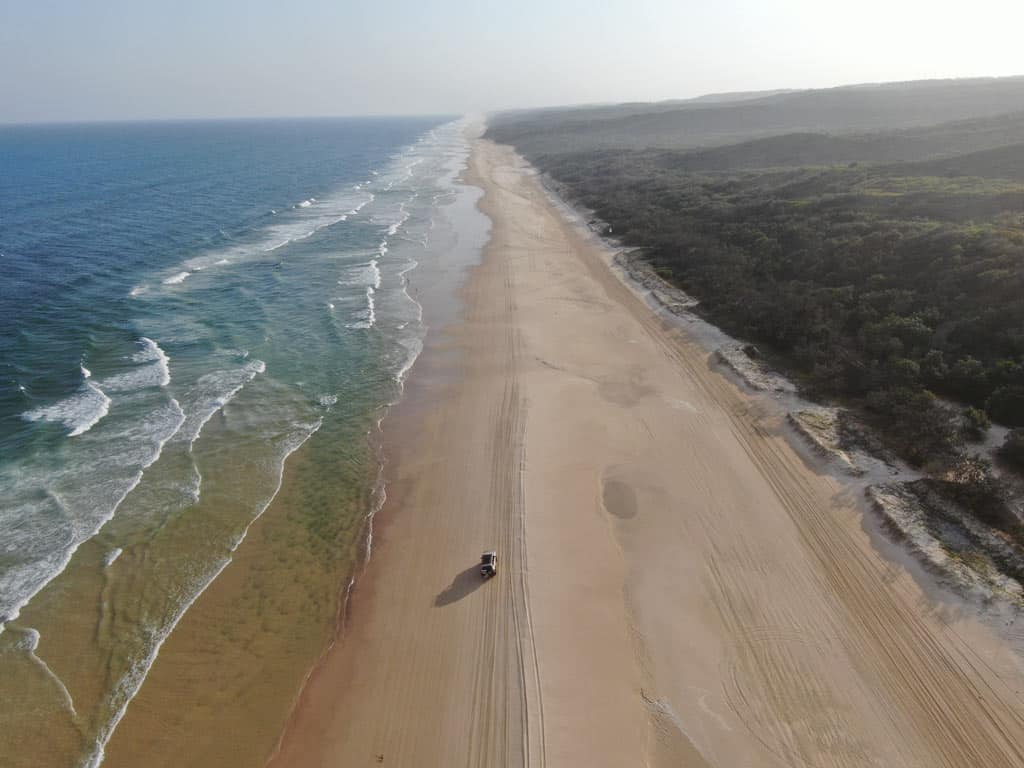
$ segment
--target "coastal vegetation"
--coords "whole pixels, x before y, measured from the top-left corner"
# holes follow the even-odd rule
[[[978,438],[989,419],[1014,428],[1024,423],[1024,183],[974,177],[913,176],[900,168],[802,168],[696,174],[676,169],[664,152],[598,152],[545,156],[542,167],[565,186],[574,200],[592,211],[627,245],[641,247],[660,275],[700,300],[699,312],[736,335],[767,348],[813,395],[856,403],[902,457],[916,465],[954,458],[965,438]],[[965,410],[953,408],[934,395],[962,404]]]
[[[1024,105],[1024,77],[1011,77],[907,82],[800,91],[727,94],[651,104],[624,104],[501,113],[490,121],[489,135],[497,141],[512,144],[527,155],[603,149],[701,149],[799,133],[828,134],[818,141],[830,146],[824,157],[839,158],[834,149],[845,146],[847,152],[868,153],[857,160],[908,161],[998,147],[1019,141],[1021,116]]]
[[[774,366],[789,374],[814,399],[842,405],[881,440],[884,447],[927,475],[930,491],[959,505],[1015,540],[1024,541],[1024,528],[981,445],[993,423],[1012,429],[994,459],[1006,471],[1024,471],[1024,113],[986,99],[985,89],[927,108],[923,105],[939,86],[901,87],[907,106],[896,104],[893,90],[843,90],[774,95],[750,101],[643,111],[633,104],[626,115],[572,120],[564,114],[498,118],[489,136],[513,144],[549,176],[565,197],[585,210],[622,244],[636,249],[659,275],[700,302],[692,309],[737,337],[756,344]],[[883,131],[805,131],[816,119],[831,126],[830,107],[858,126],[878,124]],[[642,148],[643,125],[693,127]],[[721,145],[727,124],[741,114],[748,117],[745,140]],[[953,118],[947,123],[912,125],[938,115]],[[788,125],[795,130],[765,137],[768,121],[777,133]],[[1023,81],[1009,80],[995,90],[1019,88]],[[785,108],[800,103],[785,124]]]

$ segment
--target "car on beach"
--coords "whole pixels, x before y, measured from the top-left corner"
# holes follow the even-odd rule
[[[497,567],[497,555],[495,551],[490,551],[482,554],[481,559],[480,571],[482,578],[486,579],[496,575]]]

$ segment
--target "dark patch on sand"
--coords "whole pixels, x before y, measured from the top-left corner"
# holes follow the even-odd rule
[[[603,492],[602,499],[605,509],[614,516],[621,519],[632,519],[637,515],[638,509],[636,495],[632,486],[620,480],[608,479],[603,482]]]

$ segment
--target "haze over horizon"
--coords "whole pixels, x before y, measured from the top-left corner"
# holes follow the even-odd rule
[[[856,83],[1022,74],[1015,37],[1024,20],[1024,6],[1002,0],[978,0],[967,15],[960,4],[914,0],[899,4],[869,0],[842,11],[807,0],[785,0],[769,7],[751,0],[728,0],[713,7],[662,0],[607,3],[599,7],[580,2],[527,0],[515,5],[457,0],[439,8],[402,0],[389,0],[371,5],[313,0],[298,12],[267,0],[225,0],[214,5],[191,0],[171,6],[115,0],[102,8],[55,0],[45,3],[8,5],[0,14],[0,123],[258,116],[444,114],[588,103],[665,100],[718,92],[828,87]]]

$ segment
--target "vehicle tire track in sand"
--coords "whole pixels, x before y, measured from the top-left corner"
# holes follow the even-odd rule
[[[829,516],[829,507],[821,505],[820,496],[808,487],[803,468],[791,465],[800,458],[784,447],[782,440],[751,419],[750,406],[729,390],[708,381],[715,373],[707,367],[699,368],[676,346],[691,344],[653,317],[641,319],[648,332],[659,341],[663,349],[712,400],[719,402],[731,421],[732,431],[770,486],[818,561],[829,591],[848,612],[844,642],[847,656],[870,669],[871,677],[885,687],[890,706],[912,718],[921,742],[936,758],[929,764],[960,768],[967,766],[1024,766],[1024,750],[1009,734],[1024,729],[1024,719],[986,683],[985,690],[998,704],[992,707],[928,627],[924,625],[913,606],[904,605],[892,591],[878,588],[883,579],[864,560],[862,554]],[[767,659],[762,648],[759,661],[747,666],[746,673],[764,675],[765,688],[793,678]],[[784,749],[785,765],[819,764],[791,749]],[[856,750],[834,765],[863,765],[864,755]],[[780,700],[773,720],[785,729],[787,711]],[[730,623],[741,638],[744,630],[743,612],[737,612]],[[960,649],[966,663],[973,668],[970,648]],[[748,645],[744,652],[752,659],[759,657],[756,648]],[[921,756],[908,756],[907,764],[917,764]]]
[[[513,379],[506,382],[500,403],[494,410],[490,420],[494,431],[487,448],[490,455],[490,490],[486,505],[497,515],[495,546],[499,554],[498,572],[488,586],[499,594],[485,604],[476,661],[477,668],[474,696],[473,718],[470,727],[469,758],[467,764],[471,768],[484,768],[499,760],[503,764],[522,763],[522,743],[510,738],[510,726],[521,726],[523,718],[516,710],[522,710],[523,701],[516,626],[512,617],[515,602],[513,572],[516,563],[512,558],[512,531],[518,504],[510,491],[515,485],[517,466],[512,461],[516,448],[519,404],[516,385]],[[502,678],[514,685],[501,685]],[[513,717],[519,722],[509,723]]]
[[[532,622],[525,590],[523,399],[517,375],[521,355],[515,316],[517,308],[507,254],[496,237],[463,287],[464,310],[457,323],[429,336],[402,400],[384,425],[385,443],[398,453],[387,470],[388,499],[375,519],[374,556],[353,596],[351,619],[345,635],[311,677],[271,766],[349,765],[450,766],[486,768],[545,765]],[[482,550],[492,548],[499,552],[498,574],[484,583],[473,561]]]
[[[505,650],[505,657],[510,666],[508,674],[518,680],[517,725],[521,735],[521,752],[515,763],[542,768],[546,765],[545,730],[539,666],[529,598],[526,539],[525,472],[525,406],[517,375],[521,362],[522,344],[515,318],[518,307],[507,242],[496,232],[488,249],[492,252],[492,268],[501,272],[503,315],[503,353],[507,359],[502,368],[504,387],[501,403],[493,422],[490,504],[503,522],[498,542],[499,550],[506,558],[506,566],[498,570],[506,598],[501,601],[510,608],[499,620],[511,622],[510,631],[503,634],[505,640],[512,638],[513,646]],[[513,709],[510,692],[508,710],[503,718],[495,713],[490,714],[491,721],[501,720],[507,728]],[[480,204],[485,213],[495,202],[488,195]]]
[[[845,643],[847,656],[872,667],[872,676],[885,686],[894,706],[911,717],[936,760],[930,764],[961,768],[965,766],[1024,766],[1023,748],[1010,735],[1012,726],[1019,733],[1024,726],[1021,716],[999,699],[1001,695],[986,685],[986,693],[1000,704],[992,707],[911,606],[903,605],[891,591],[878,588],[882,578],[865,563],[862,554],[828,516],[816,493],[808,487],[802,467],[791,466],[799,458],[783,446],[781,439],[751,419],[750,406],[729,390],[708,381],[715,373],[708,368],[698,368],[677,346],[691,344],[653,316],[640,321],[663,349],[709,398],[720,403],[731,422],[733,433],[761,471],[819,563],[830,591],[849,612]],[[748,666],[747,671],[767,675],[765,687],[794,678],[764,657],[762,649],[760,661]],[[788,764],[814,764],[788,748],[783,753]],[[839,758],[835,765],[862,765],[863,754],[855,750],[848,762]],[[742,612],[737,612],[732,623],[738,638],[743,636]],[[785,724],[787,711],[779,700],[774,722]],[[745,653],[758,657],[757,647],[746,644]],[[970,667],[970,649],[960,649]]]
[[[520,599],[514,602],[524,694],[525,699],[524,750],[527,766],[545,767],[547,762],[544,706],[541,688],[541,673],[531,612],[528,581],[527,511],[525,503],[525,486],[526,464],[525,451],[521,451],[519,462],[519,482],[517,492],[521,504],[520,525],[515,546],[518,553],[519,582],[516,596]],[[522,446],[526,445],[525,422],[521,432]]]
[[[688,522],[705,528],[708,550],[696,554],[707,566],[708,593],[729,638],[720,675],[727,704],[765,749],[762,758],[780,766],[863,766],[876,764],[946,766],[1024,766],[1024,721],[1020,699],[992,670],[984,658],[953,631],[946,631],[913,596],[914,592],[886,577],[886,565],[852,533],[845,522],[856,498],[837,499],[835,486],[813,473],[783,439],[777,417],[711,369],[707,354],[675,326],[651,312],[612,272],[602,255],[551,209],[541,188],[521,170],[522,162],[505,147],[484,150],[508,165],[492,178],[518,208],[532,207],[531,217],[549,222],[546,260],[529,256],[551,277],[545,296],[575,295],[581,286],[562,286],[562,280],[595,281],[615,305],[622,306],[678,372],[682,387],[707,404],[707,416],[696,415],[709,430],[724,431],[748,458],[771,497],[764,503],[787,517],[799,547],[780,546],[778,552],[801,552],[799,561],[763,561],[771,546],[744,551],[744,541],[730,535],[730,518],[719,519],[715,509],[697,512]],[[764,590],[755,581],[763,567],[782,582],[790,579],[795,594],[804,595],[811,606],[789,613],[783,600],[765,602]],[[552,371],[564,367],[563,358],[531,352]],[[769,522],[741,510],[736,522]],[[555,253],[564,254],[557,271],[551,265]],[[841,680],[850,681],[850,691],[835,685]],[[750,535],[774,535],[768,528]],[[609,404],[631,407],[634,401]]]
[[[810,550],[815,553],[832,590],[851,614],[844,640],[849,656],[870,667],[880,681],[903,700],[904,710],[937,748],[937,758],[952,768],[969,765],[1016,766],[1024,765],[1024,750],[1010,737],[1005,713],[1012,713],[1010,720],[1019,729],[1024,722],[1009,706],[992,707],[916,613],[898,602],[889,590],[872,588],[879,580],[847,538],[838,534],[803,479],[769,438],[741,433],[752,459],[756,462],[797,525]]]
[[[489,490],[486,505],[495,522],[493,543],[499,554],[498,572],[489,585],[498,594],[486,602],[479,635],[467,760],[468,768],[488,768],[495,765],[531,765],[529,704],[524,641],[532,630],[523,617],[525,604],[522,541],[524,505],[522,492],[523,436],[522,402],[516,372],[519,345],[514,323],[516,305],[506,259],[488,265],[498,273],[494,279],[502,285],[502,300],[499,313],[492,322],[502,328],[501,343],[493,351],[502,383],[501,398],[492,409],[489,421],[490,434],[486,446]]]
[[[430,338],[405,395],[415,401],[424,366],[442,382],[438,390],[424,389],[400,440],[371,565],[353,600],[351,629],[307,685],[275,766],[370,765],[381,754],[387,765],[440,767],[682,765],[842,768],[1006,768],[1024,766],[1024,707],[1006,683],[987,672],[982,653],[934,619],[926,596],[906,574],[894,578],[855,520],[854,500],[836,498],[837,484],[812,472],[784,440],[781,421],[711,368],[707,353],[646,307],[610,270],[603,253],[557,213],[511,150],[483,142],[473,156],[486,195],[479,205],[495,222],[485,258],[466,284],[464,315],[444,334]],[[602,471],[621,464],[637,494],[637,513],[610,520],[600,508]],[[483,547],[500,550],[499,576],[482,584],[472,562]],[[639,465],[654,481],[638,484],[628,473]],[[965,637],[988,637],[964,621]],[[684,411],[672,407],[673,399],[694,405]]]

